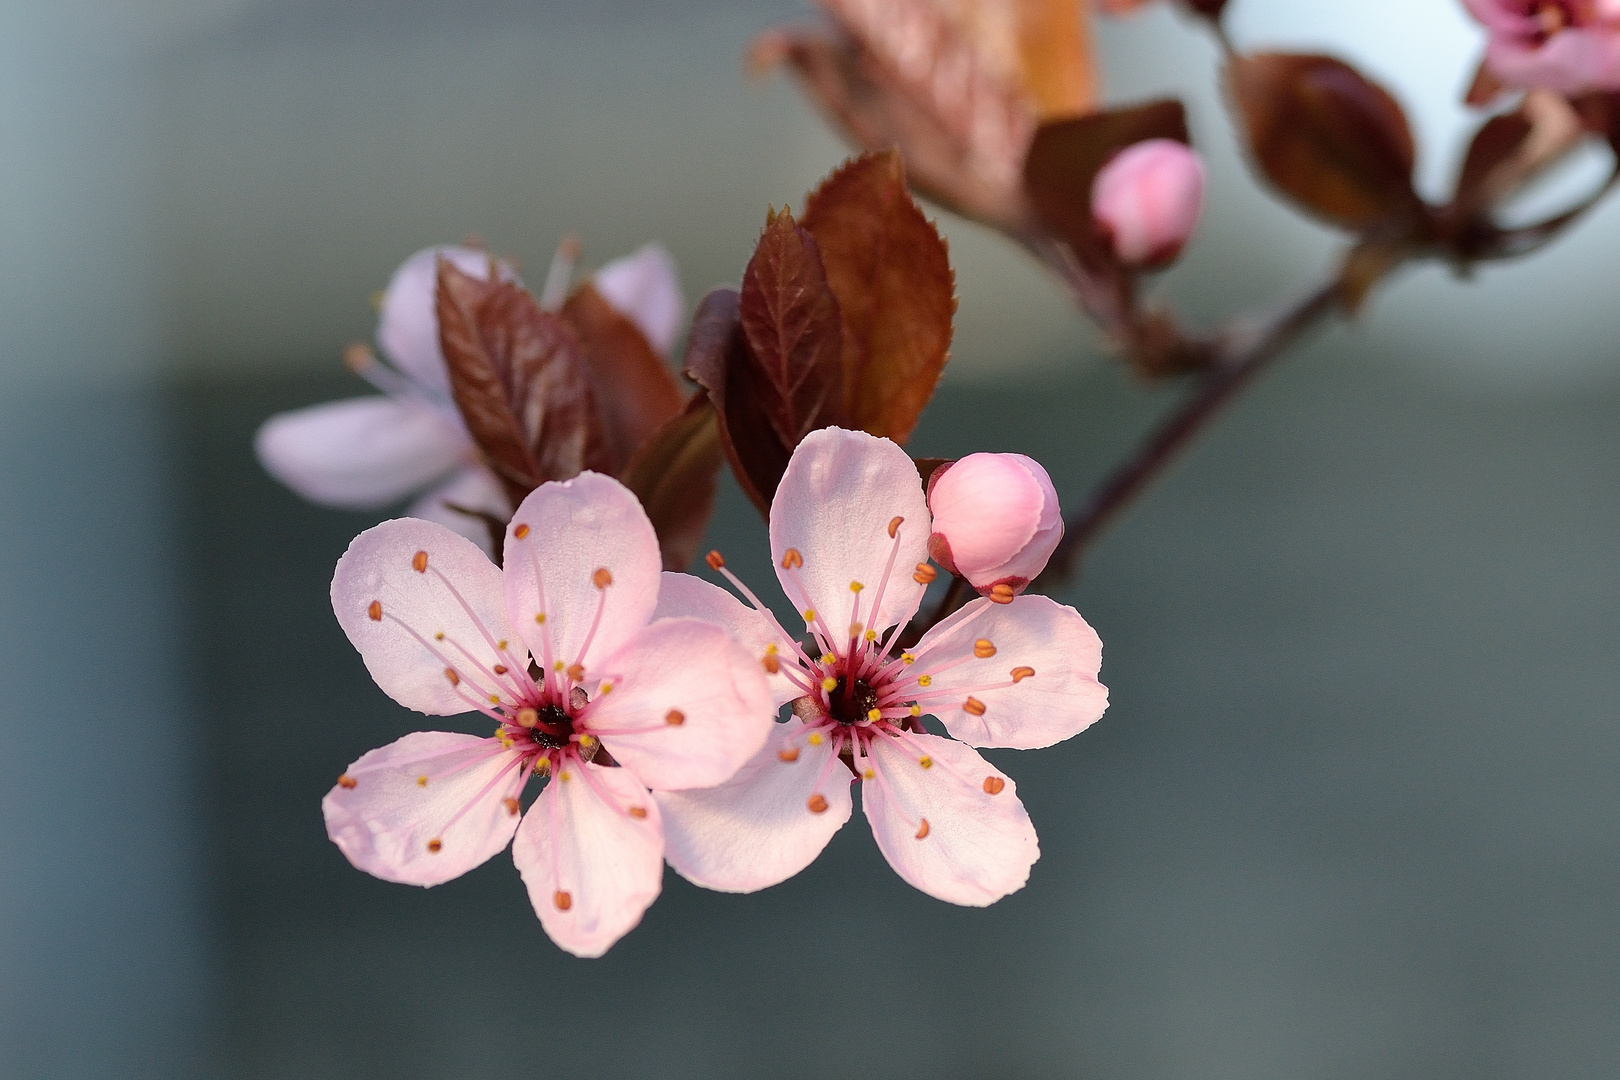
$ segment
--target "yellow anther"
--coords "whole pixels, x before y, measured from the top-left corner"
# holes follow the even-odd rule
[[[426,787],[428,783],[428,777],[425,775],[418,775],[416,782],[419,787]]]
[[[937,572],[932,566],[925,562],[916,565],[913,575],[914,581],[920,584],[927,585],[932,583],[937,577]]]
[[[501,698],[497,695],[492,694],[488,695],[488,699],[491,704],[499,705],[501,702]]]
[[[778,654],[779,650],[776,643],[772,642],[767,645],[765,650],[766,655],[773,656]]]
[[[993,602],[999,604],[1010,604],[1015,597],[1015,592],[1011,585],[1003,583],[992,587],[988,597]]]
[[[821,658],[821,663],[828,665],[836,663],[837,659],[836,655],[832,653],[824,653]]]
[[[817,746],[821,745],[823,741],[823,738],[819,732],[813,732],[808,736],[807,740],[810,745]]]
[[[916,658],[914,654],[910,652],[903,652],[901,658],[902,662],[907,665],[915,663]]]
[[[566,769],[559,772],[558,777],[560,781],[565,783],[571,781],[573,775]]]
[[[867,716],[868,720],[875,722],[881,720],[882,716],[881,709],[877,707],[874,707],[869,710]]]
[[[925,769],[931,768],[933,764],[932,757],[924,755],[926,756],[920,757],[918,762],[921,767]]]
[[[849,587],[852,593],[858,594],[864,589],[864,585],[857,581],[851,581]]]
[[[837,679],[831,676],[826,676],[821,683],[822,689],[828,693],[836,689],[838,683]]]
[[[554,671],[560,673],[565,670],[565,663],[561,660],[554,661]]]
[[[976,641],[974,645],[974,656],[981,659],[990,658],[996,655],[997,649],[990,640],[982,638]]]
[[[601,685],[598,692],[600,696],[604,696],[610,693],[613,688],[613,684],[608,681],[604,681]]]
[[[533,771],[538,774],[550,772],[551,764],[550,758],[540,757],[535,760],[533,764]]]
[[[508,647],[509,642],[504,639],[497,641],[497,646],[498,650],[505,651]]]
[[[807,802],[807,808],[813,813],[819,814],[825,812],[828,808],[828,803],[823,795],[816,793]]]
[[[807,625],[815,622],[817,617],[816,609],[808,608],[802,612],[802,616]],[[376,617],[380,619],[380,614]]]
[[[544,624],[546,621],[546,614],[543,612],[538,612],[534,617],[534,621],[538,624]]]
[[[441,632],[436,632],[434,636],[436,641],[443,641],[445,636],[443,631],[439,631]]]
[[[864,637],[867,642],[874,642],[877,638],[877,634],[875,630],[867,629],[864,634]]]
[[[588,747],[596,744],[597,740],[593,735],[587,733],[579,735],[579,742],[581,746]]]
[[[864,770],[862,774],[864,779],[869,780],[875,779],[876,774],[874,770],[869,768]]]
[[[918,717],[922,714],[922,710],[919,704],[912,704],[909,709],[911,716]]]
[[[918,685],[925,688],[931,685],[932,680],[931,676],[926,674],[918,677]]]

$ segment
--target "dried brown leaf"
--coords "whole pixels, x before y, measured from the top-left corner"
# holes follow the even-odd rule
[[[634,322],[610,305],[588,281],[570,295],[559,315],[573,329],[598,408],[612,473],[619,474],[637,450],[683,409],[684,397],[673,373]]]

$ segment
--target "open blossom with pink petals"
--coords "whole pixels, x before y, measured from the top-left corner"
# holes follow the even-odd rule
[[[1057,493],[1044,467],[1026,455],[977,453],[940,467],[930,478],[927,498],[933,524],[928,548],[934,560],[950,572],[965,577],[976,590],[1003,604],[1022,591],[1043,569],[1061,539],[1064,529]]]
[[[483,521],[456,508],[505,519],[513,509],[498,480],[483,463],[452,398],[446,363],[440,344],[435,298],[437,260],[446,259],[464,273],[485,280],[493,272],[505,280],[516,280],[515,270],[481,250],[467,247],[430,247],[414,254],[395,271],[382,298],[376,338],[382,360],[360,347],[350,352],[350,365],[384,394],[337,401],[272,416],[259,430],[254,446],[266,470],[301,496],[322,505],[358,509],[379,508],[428,489],[409,509],[410,516],[436,521],[485,546],[489,536]],[[640,329],[659,352],[667,355],[679,331],[685,305],[671,257],[659,245],[650,244],[603,267],[591,280],[603,297]],[[564,260],[560,281],[548,284],[547,293],[564,293],[571,260]]]
[[[658,613],[695,616],[726,626],[768,672],[777,703],[793,702],[794,717],[772,729],[767,745],[728,782],[708,790],[655,793],[666,829],[666,858],[688,880],[717,890],[749,892],[780,882],[807,866],[852,814],[851,786],[861,781],[863,809],[882,853],[904,880],[937,898],[964,905],[985,906],[1022,887],[1039,853],[1037,835],[1009,777],[985,760],[974,747],[1040,748],[1071,737],[1102,716],[1108,693],[1098,681],[1101,641],[1076,611],[1041,596],[1021,596],[1004,605],[979,598],[932,628],[910,649],[899,648],[899,634],[916,611],[937,571],[927,563],[930,517],[916,468],[893,442],[857,432],[826,428],[809,434],[796,449],[775,494],[770,515],[771,546],[780,584],[804,619],[808,641],[788,633],[717,555],[710,560],[752,604],[697,578],[666,576]],[[954,739],[928,733],[921,725],[924,714],[936,716]]]
[[[497,569],[475,544],[437,523],[411,519],[390,520],[358,536],[337,566],[331,594],[339,621],[380,687],[401,704],[433,716],[480,711],[497,725],[491,737],[434,731],[414,733],[355,760],[322,802],[330,837],[355,866],[386,880],[429,886],[460,876],[512,843],[513,856],[543,927],[558,945],[579,956],[598,956],[634,926],[660,891],[665,840],[659,805],[648,790],[669,791],[720,784],[754,756],[771,732],[771,695],[759,662],[714,625],[687,618],[653,620],[662,563],[653,528],[635,497],[615,480],[588,471],[570,481],[546,483],[523,500],[505,533],[506,569]],[[526,813],[521,799],[529,779],[546,784]]]
[[[1470,12],[1484,25],[1488,36],[1486,67],[1503,85],[1525,88],[1543,88],[1572,95],[1595,91],[1620,89],[1620,0],[1463,0]]]

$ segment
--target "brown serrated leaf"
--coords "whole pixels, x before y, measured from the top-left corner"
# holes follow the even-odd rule
[[[687,402],[686,406],[646,440],[625,468],[620,479],[637,496],[657,531],[665,570],[683,571],[690,563],[705,534],[715,503],[719,470],[723,455],[716,412],[708,396],[700,390]]]
[[[599,411],[611,472],[617,476],[637,450],[683,409],[683,395],[673,374],[634,322],[612,307],[588,281],[574,292],[560,310],[561,317],[574,331]]]
[[[739,315],[753,372],[751,406],[763,414],[781,443],[791,451],[806,434],[820,427],[844,423],[842,367],[840,361],[842,334],[839,302],[831,288],[816,239],[796,222],[786,207],[769,220],[742,278]]]
[[[897,151],[886,151],[855,158],[830,175],[807,199],[801,226],[814,236],[842,324],[842,402],[849,424],[904,445],[934,392],[948,357],[955,309],[954,279],[943,239],[909,194],[903,164]]]
[[[1426,212],[1411,183],[1416,151],[1404,113],[1391,95],[1345,63],[1327,56],[1271,53],[1234,57],[1228,65],[1227,80],[1255,163],[1275,187],[1302,207],[1342,227],[1362,231],[1400,225],[1415,226]]]
[[[604,469],[607,463],[594,403],[572,332],[556,317],[542,310],[532,296],[513,283],[475,279],[441,258],[438,265],[437,312],[453,396],[472,437],[515,505],[543,481],[570,478],[586,468]]]
[[[736,290],[721,288],[710,291],[698,304],[688,336],[683,371],[704,389],[715,409],[721,446],[744,493],[763,515],[768,517],[772,497],[790,456],[761,411],[751,406],[754,375],[739,315],[740,297]]]
[[[1156,137],[1188,143],[1185,109],[1180,101],[1167,99],[1044,124],[1037,130],[1024,166],[1026,192],[1038,216],[1049,232],[1070,244],[1084,263],[1095,267],[1108,263],[1108,245],[1091,214],[1091,190],[1098,172],[1120,149]]]

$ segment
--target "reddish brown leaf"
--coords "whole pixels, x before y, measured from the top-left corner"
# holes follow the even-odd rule
[[[572,294],[562,308],[561,317],[574,331],[599,411],[612,472],[617,475],[648,439],[683,409],[683,395],[672,372],[632,320],[613,308],[588,281]]]
[[[829,176],[807,200],[801,225],[815,237],[842,324],[842,402],[850,424],[903,445],[934,392],[948,357],[955,308],[954,281],[944,241],[910,196],[900,155],[891,150],[854,159]]]
[[[1283,193],[1305,208],[1347,229],[1366,230],[1399,224],[1413,225],[1422,219],[1424,208],[1410,181],[1416,154],[1408,125],[1400,107],[1388,93],[1342,61],[1321,55],[1261,54],[1233,58],[1228,69],[1228,81],[1253,157],[1263,173]]]
[[[1188,134],[1184,106],[1177,100],[1160,100],[1137,106],[1045,123],[1037,131],[1025,163],[1025,188],[1038,216],[1052,234],[1068,242],[1087,265],[1099,266],[1109,261],[1104,253],[1109,249],[1091,214],[1091,191],[1096,175],[1117,152],[1135,143],[1158,137],[1188,143]]]
[[[689,334],[683,368],[690,377],[705,389],[716,411],[721,446],[742,489],[762,515],[768,517],[771,499],[791,455],[760,410],[752,405],[753,383],[758,378],[749,359],[747,342],[739,320],[740,298],[736,290],[722,288],[711,291],[699,302]]]
[[[841,350],[842,331],[838,299],[831,290],[816,239],[784,209],[770,218],[745,272],[740,293],[739,315],[754,375],[751,406],[761,411],[781,443],[791,450],[810,430],[843,422]]]
[[[545,480],[570,478],[586,468],[606,469],[607,463],[592,396],[572,333],[557,317],[545,312],[525,290],[511,283],[485,281],[460,272],[453,264],[441,259],[438,268],[437,311],[452,393],[473,439],[503,483],[514,505]]]
[[[704,392],[698,391],[678,414],[671,418],[640,447],[619,478],[639,499],[657,531],[665,570],[683,571],[690,563],[704,537],[714,506],[722,449],[715,408]]]

